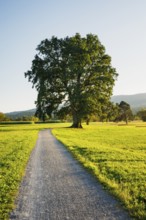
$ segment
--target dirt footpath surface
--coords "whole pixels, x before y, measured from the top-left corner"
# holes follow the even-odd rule
[[[39,137],[35,148],[32,153],[26,170],[26,174],[21,184],[19,196],[16,202],[16,209],[10,214],[10,219],[28,220],[113,220],[115,219],[126,220],[130,219],[127,213],[120,207],[119,203],[105,192],[100,184],[89,174],[81,166],[70,154],[61,143],[56,140],[52,135],[50,130],[44,130],[39,133]]]

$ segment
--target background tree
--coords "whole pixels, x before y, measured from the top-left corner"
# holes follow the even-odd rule
[[[0,121],[4,121],[5,117],[5,114],[1,112],[0,113]]]
[[[109,121],[113,121],[118,117],[119,113],[119,107],[118,105],[113,103],[109,101],[110,102],[108,102],[103,105],[102,104],[100,115],[99,114],[100,118],[100,121],[104,121],[108,122]]]
[[[146,109],[143,109],[137,112],[137,116],[139,116],[139,118],[145,122],[146,122]]]
[[[115,69],[111,65],[111,58],[105,52],[105,48],[100,42],[97,36],[89,34],[85,37],[81,37],[79,33],[74,36],[61,39],[56,38],[58,37],[53,37],[49,40],[47,39],[41,42],[37,49],[38,53],[32,62],[31,70],[26,72],[25,75],[36,88],[38,92],[37,105],[37,116],[44,114],[44,112],[50,115],[53,111],[57,110],[60,104],[64,104],[65,106],[72,115],[73,119],[72,127],[82,127],[81,123],[81,119],[96,112],[97,113],[104,100],[109,100],[112,94],[112,91],[117,74]]]
[[[10,120],[4,113],[0,112],[0,121],[10,121]]]
[[[119,105],[118,103],[119,110],[118,117],[117,115],[116,121],[125,121],[126,123],[127,124],[128,124],[128,120],[133,120],[133,114],[131,108],[129,104],[123,101],[121,101]]]

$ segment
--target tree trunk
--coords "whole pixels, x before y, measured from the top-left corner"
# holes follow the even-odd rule
[[[71,127],[72,128],[82,128],[81,121],[81,119],[76,111],[75,113],[74,111],[73,116],[73,123]]]
[[[128,125],[128,118],[126,118],[126,125]]]
[[[86,125],[89,125],[90,120],[89,117],[86,121]]]
[[[128,123],[128,118],[126,114],[125,113],[125,118],[126,126]]]

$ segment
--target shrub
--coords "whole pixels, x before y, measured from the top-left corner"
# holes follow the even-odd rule
[[[0,122],[0,124],[7,125],[20,124],[34,124],[34,122],[32,121],[2,121],[4,122]]]

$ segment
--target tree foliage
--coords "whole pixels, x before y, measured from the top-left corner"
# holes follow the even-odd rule
[[[37,110],[37,116],[42,117],[46,114],[51,115],[53,111],[57,110],[62,103],[65,113],[68,108],[69,113],[71,112],[73,119],[73,123],[72,127],[81,127],[81,119],[96,112],[98,112],[105,100],[109,100],[112,93],[113,86],[117,76],[116,70],[111,65],[111,57],[105,53],[105,47],[100,42],[97,36],[90,34],[86,35],[86,37],[81,37],[79,33],[74,36],[59,39],[53,36],[50,40],[46,39],[39,44],[37,48],[38,53],[37,54],[32,62],[31,70],[28,71],[24,74],[38,91],[38,97],[36,102]]]
[[[108,121],[106,122],[110,121],[113,121],[118,117],[119,113],[119,108],[118,104],[115,104],[109,101],[110,102],[108,102],[101,106],[101,111],[99,115],[100,119],[100,121]]]
[[[3,121],[8,121],[11,120],[7,117],[6,116],[4,113],[0,112],[0,122]]]
[[[0,113],[0,121],[3,121],[5,118],[5,114],[1,112]]]
[[[141,110],[137,112],[137,116],[139,116],[145,123],[146,121],[146,109],[141,109]]]
[[[124,101],[121,101],[119,105],[118,103],[119,110],[118,117],[117,115],[116,121],[125,121],[127,125],[128,123],[128,121],[133,119],[133,115],[130,105]]]

